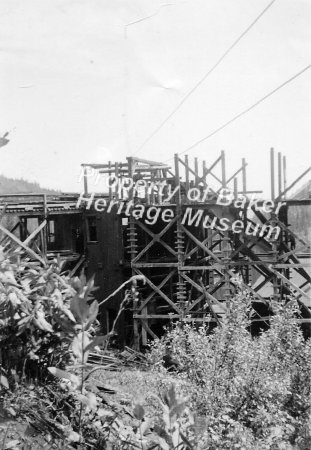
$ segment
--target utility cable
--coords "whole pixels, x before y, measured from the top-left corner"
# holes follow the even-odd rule
[[[186,101],[199,87],[208,77],[220,64],[226,57],[242,39],[253,27],[275,2],[277,0],[272,0],[256,18],[252,22],[238,37],[222,55],[212,67],[204,75],[194,86],[194,87],[190,89],[176,106],[166,118],[161,122],[159,126],[155,128],[153,132],[147,137],[139,147],[133,154],[133,156],[142,150],[145,146],[163,127],[171,118],[181,107]]]
[[[200,139],[190,146],[177,154],[179,155],[183,154],[191,150],[195,147],[213,136],[217,133],[225,128],[231,124],[256,107],[275,93],[299,77],[305,72],[311,68],[310,64],[290,78],[261,98],[249,107],[241,112],[225,123],[206,136]],[[174,158],[169,158],[171,159],[164,161],[166,162],[171,160]]]

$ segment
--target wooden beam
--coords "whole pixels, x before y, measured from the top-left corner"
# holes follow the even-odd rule
[[[272,265],[270,265],[269,268],[276,276],[284,281],[284,283],[289,285],[294,289],[302,296],[310,300],[310,295],[301,289],[291,281],[288,279],[283,275],[277,271],[273,269]]]
[[[200,280],[200,284],[202,288],[203,292],[204,295],[207,302],[212,315],[216,321],[219,326],[221,326],[221,322],[216,313],[214,310],[211,300],[215,301],[216,299],[210,294],[209,294],[204,285],[201,279]]]
[[[162,289],[163,286],[168,282],[171,277],[177,273],[177,272],[178,271],[174,270],[170,272],[169,273],[160,283],[157,287],[159,288],[157,289]],[[137,311],[141,311],[146,307],[149,302],[154,296],[156,293],[154,290],[152,293],[148,295],[148,296],[139,307],[137,310]]]
[[[42,265],[46,266],[46,262],[30,248],[26,245],[19,239],[13,234],[11,233],[5,228],[0,224],[0,230],[4,232],[6,234],[16,243],[21,247],[33,258],[39,261]]]
[[[143,249],[132,261],[132,263],[137,263],[137,262],[148,250],[155,242],[159,242],[162,245],[171,253],[175,256],[178,254],[172,249],[164,242],[160,239],[172,226],[177,220],[178,216],[175,216],[162,230],[159,234],[155,234],[150,231],[141,221],[136,221],[137,225],[141,228],[148,234],[152,237],[152,240]]]
[[[176,304],[171,300],[153,283],[140,271],[137,269],[135,269],[137,273],[145,277],[145,280],[148,285],[165,300],[177,313],[181,314],[181,312]]]
[[[311,166],[305,171],[293,182],[282,192],[281,193],[275,200],[275,202],[279,202],[284,195],[293,187],[311,170]]]
[[[46,225],[47,224],[47,220],[44,220],[23,242],[24,245],[28,245],[36,236]],[[14,250],[14,254],[15,253],[19,250],[20,246],[19,246]]]

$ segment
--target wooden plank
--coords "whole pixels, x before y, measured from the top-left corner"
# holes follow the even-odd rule
[[[226,168],[225,157],[225,153],[223,149],[221,152],[221,164],[222,182],[222,186],[223,188],[226,187]]]
[[[155,339],[159,338],[158,337],[150,328],[147,323],[145,319],[147,319],[147,317],[145,317],[141,319],[141,324],[145,331]],[[147,340],[148,339],[144,338],[142,340],[143,345],[147,345]]]
[[[185,226],[181,224],[181,228],[196,244],[199,247],[216,261],[220,264],[222,265],[222,261],[211,251],[198,240]]]
[[[198,181],[203,183],[206,186],[204,187],[208,187],[208,185],[206,181],[204,176],[200,178],[199,179]],[[188,171],[192,173],[196,178],[197,176],[194,170],[189,166],[186,166],[188,167]],[[179,158],[179,162],[185,167],[186,167],[185,163],[182,159]],[[219,181],[220,181],[219,178],[217,178],[211,171],[211,175]],[[215,194],[216,192],[209,186],[211,192]]]
[[[132,261],[132,263],[136,263],[148,250],[155,242],[159,242],[162,245],[171,253],[176,257],[177,253],[170,247],[160,239],[173,225],[177,220],[178,216],[175,216],[164,228],[159,234],[155,234],[150,231],[141,221],[137,221],[137,225],[141,228],[148,234],[152,237],[152,241],[150,241],[147,245]]]
[[[11,234],[12,233],[20,226],[20,221],[19,221],[11,228],[13,229],[9,230]],[[1,246],[2,244],[2,242],[3,244],[5,240],[9,238],[8,237],[6,234],[1,240],[0,243]]]
[[[213,305],[211,300],[213,300],[215,302],[216,299],[210,294],[208,292],[205,288],[201,279],[200,280],[200,284],[202,288],[204,296],[207,302],[212,315],[216,321],[219,326],[221,326],[221,322],[216,313],[214,310]]]
[[[204,294],[202,287],[189,277],[186,274],[182,273],[183,278],[186,280],[191,284],[200,292],[203,294]],[[213,301],[215,301],[215,302],[219,307],[223,308],[222,304],[214,297],[212,296],[213,297]],[[191,305],[191,307],[189,310],[193,308],[194,305]],[[220,284],[219,282],[216,284]],[[211,287],[214,288],[214,286]],[[197,298],[196,302],[198,300]]]
[[[197,157],[194,158],[195,170],[195,182],[196,186],[198,185],[200,177],[199,178],[198,159]]]
[[[76,272],[81,265],[85,262],[86,258],[85,256],[82,256],[74,267],[69,274],[69,277],[73,277]]]
[[[270,151],[270,169],[271,187],[271,200],[273,200],[274,202],[275,196],[275,176],[274,157],[274,148],[271,148]],[[277,202],[277,199],[276,200]]]
[[[169,273],[160,283],[157,287],[160,289],[167,283],[172,276],[176,274],[176,272],[178,271],[174,270],[170,272]],[[144,310],[143,309],[149,302],[154,296],[156,293],[154,290],[152,293],[148,295],[148,296],[143,302],[137,310],[140,311]]]
[[[153,283],[140,271],[137,269],[136,268],[136,272],[141,275],[144,276],[146,281],[149,286],[165,300],[174,310],[180,314],[181,314],[181,312],[176,304],[165,295],[167,294],[164,293]]]
[[[282,191],[282,157],[281,152],[278,152],[278,196],[280,196]]]
[[[139,262],[137,263],[132,263],[132,267],[134,268],[138,267],[139,268],[154,268],[161,267],[165,268],[174,267],[178,267],[178,263],[170,262],[172,263],[145,263]]]
[[[310,263],[306,264],[301,263],[297,264],[289,263],[287,264],[278,264],[274,265],[274,268],[284,268],[284,269],[288,268],[305,267],[310,267]],[[271,263],[272,262],[268,263],[271,264]]]
[[[242,175],[242,192],[244,196],[247,190],[246,183],[246,168],[247,164],[245,158],[242,158],[242,170],[243,168]]]
[[[287,284],[294,288],[300,295],[308,299],[308,300],[310,299],[310,295],[301,289],[291,281],[285,277],[285,276],[273,269],[272,265],[270,265],[269,269],[279,278]]]
[[[291,185],[286,188],[275,200],[275,202],[279,202],[281,200],[282,196],[284,196],[291,188],[295,186],[297,182],[301,180],[311,169],[311,165],[307,170],[302,173],[295,181],[291,183]]]
[[[184,162],[185,170],[185,180],[186,194],[187,194],[190,188],[189,177],[189,164],[188,155],[185,155],[185,164]]]
[[[0,224],[0,230],[4,232],[6,234],[16,243],[21,247],[33,258],[39,261],[42,265],[46,266],[46,262],[30,248],[26,245],[19,239],[13,234],[11,233],[5,228]]]
[[[178,314],[168,313],[170,314],[143,314],[145,315],[139,314],[133,314],[133,318],[136,319],[143,319],[141,320],[148,319],[166,319],[170,318],[179,319],[181,316]]]
[[[242,171],[243,171],[243,166],[241,167],[229,178],[228,178],[226,182],[227,184],[232,180]]]
[[[141,163],[153,166],[153,165],[160,166],[166,168],[170,168],[170,166],[169,166],[164,163],[154,161],[140,158],[136,157],[130,157],[137,163]]]
[[[28,245],[36,236],[46,225],[47,224],[47,220],[44,220],[23,242],[24,245]],[[19,251],[20,247],[19,245],[14,251],[15,252]]]

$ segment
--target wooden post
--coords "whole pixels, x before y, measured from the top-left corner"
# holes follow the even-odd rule
[[[84,192],[85,197],[88,193],[88,189],[87,174],[87,169],[88,168],[84,167],[83,171],[83,175],[84,191]]]
[[[236,176],[234,179],[234,197],[237,198],[238,194],[238,181]]]
[[[194,160],[195,164],[195,186],[198,187],[198,180],[199,176],[198,167],[198,159],[196,156]]]
[[[115,166],[115,172],[116,180],[115,193],[116,199],[119,199],[120,198],[120,194],[119,190],[120,190],[118,181],[119,169],[119,165],[116,161]]]
[[[225,188],[226,186],[226,175],[225,158],[225,152],[223,149],[221,152],[221,162],[222,180],[222,187]]]
[[[132,267],[132,263],[137,254],[137,233],[135,221],[131,213],[129,217],[129,221],[127,233],[128,237],[129,245],[129,249],[131,265]],[[135,350],[139,350],[140,346],[139,324],[139,320],[134,318],[133,321],[133,346]],[[134,161],[130,156],[128,159],[128,176],[132,179],[134,175]],[[133,315],[138,314],[139,301],[136,297],[133,302]],[[129,201],[134,200],[134,193],[132,188],[129,193]],[[136,274],[135,270],[131,267],[132,271],[132,276]]]
[[[230,267],[229,262],[230,264],[230,240],[229,233],[230,232],[226,231],[224,232],[223,243],[222,256],[224,267],[224,276],[225,280],[224,291],[224,296],[226,304],[227,310],[229,310],[230,306],[230,278],[231,278],[229,273]]]
[[[287,171],[286,164],[286,156],[283,156],[283,192],[286,191],[287,187],[287,176],[286,169]],[[286,194],[284,194],[284,199],[286,199]]]
[[[186,196],[190,188],[189,181],[189,164],[188,155],[185,155],[185,174],[186,190]]]
[[[177,295],[177,300],[179,305],[179,309],[183,312],[185,309],[185,305],[186,293],[184,279],[181,273],[181,269],[183,265],[184,247],[184,235],[181,224],[182,217],[181,199],[180,184],[179,163],[178,154],[175,154],[175,174],[176,188],[178,185],[178,190],[176,196],[176,214],[177,218],[176,227],[176,246],[177,252],[178,272]],[[196,168],[196,174],[197,172],[197,166]]]
[[[110,181],[109,183],[109,200],[112,200],[112,188],[110,184]],[[111,161],[109,161],[108,164],[108,177],[111,173],[111,169],[112,165],[111,166]]]
[[[278,193],[279,197],[282,191],[282,157],[281,152],[278,152]]]
[[[247,192],[246,177],[246,162],[245,158],[242,158],[242,187],[243,195]]]
[[[274,159],[274,148],[271,148],[270,151],[270,166],[271,184],[271,200],[274,200],[275,198],[275,178]]]

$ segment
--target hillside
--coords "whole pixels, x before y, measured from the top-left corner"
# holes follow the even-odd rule
[[[22,179],[15,179],[6,177],[0,174],[0,194],[8,194],[31,193],[41,193],[54,194],[59,193],[59,191],[43,188],[36,182],[30,182],[26,180]]]

